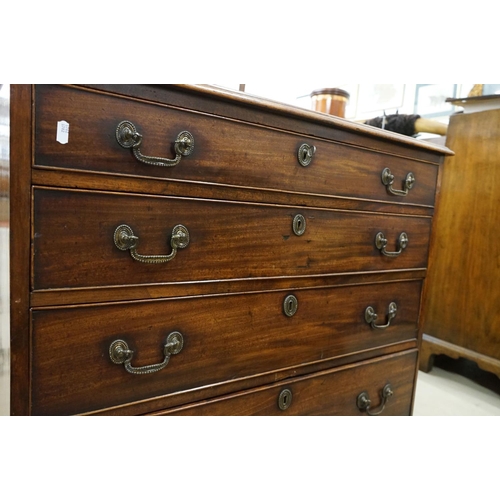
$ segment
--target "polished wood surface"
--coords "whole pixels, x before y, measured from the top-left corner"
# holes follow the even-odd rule
[[[146,177],[241,186],[248,188],[263,188],[272,190],[381,200],[399,203],[433,206],[438,160],[437,154],[431,161],[421,161],[419,157],[393,153],[370,151],[358,145],[352,146],[340,142],[336,130],[328,141],[305,134],[299,134],[242,121],[230,121],[212,114],[181,110],[172,106],[156,105],[135,100],[126,101],[121,97],[86,92],[72,88],[56,86],[38,86],[36,98],[36,129],[37,143],[35,153],[35,164]],[[157,157],[174,158],[172,146],[179,132],[187,130],[194,136],[195,146],[193,153],[182,159],[177,168],[141,164],[128,150],[121,147],[115,137],[116,126],[123,120],[131,120],[143,136],[141,150],[144,154]],[[402,198],[389,194],[380,180],[381,173],[387,166],[396,177],[395,185],[400,189],[407,174],[412,171],[417,181],[407,198]],[[302,167],[297,160],[297,151],[302,143],[309,143],[317,148],[312,163],[307,167]],[[69,123],[69,142],[63,145],[55,140],[57,124],[62,119]],[[106,119],[102,118],[102,109],[106,109]]]
[[[276,414],[275,397],[267,398],[280,385],[296,386],[298,403],[290,414],[365,414],[354,405],[358,390],[369,390],[376,405],[381,387],[393,379],[397,395],[385,414],[410,414],[414,392],[422,289],[427,269],[428,247],[440,163],[449,150],[328,116],[208,86],[186,85],[40,85],[16,88],[12,95],[17,137],[10,142],[19,170],[13,169],[12,182],[19,197],[11,217],[19,220],[11,250],[17,252],[13,263],[14,296],[21,299],[11,305],[18,319],[13,344],[12,413],[40,415],[127,415],[168,413],[183,408],[198,414]],[[172,142],[180,131],[190,129],[195,137],[195,152],[173,168],[145,166],[117,144],[115,134],[117,122],[126,119],[133,121],[144,136],[143,154],[173,157]],[[128,224],[139,238],[137,249],[143,255],[168,255],[172,228],[179,223],[188,227],[191,242],[168,263],[155,265],[135,262],[129,252],[117,249],[112,236],[120,224]],[[185,347],[160,371],[146,375],[131,374],[110,359],[110,344],[117,339],[125,340],[133,352],[133,367],[160,364],[167,334],[181,331]],[[410,170],[416,175],[416,185],[405,198],[388,193],[381,179],[381,170],[390,167],[398,190]],[[374,242],[379,230],[388,238],[387,251],[396,251],[399,234],[407,232],[410,244],[398,257],[383,257]],[[311,166],[298,165],[298,147],[306,142],[317,147]],[[284,299],[292,293],[298,299],[298,310],[292,318],[284,315]],[[69,142],[56,142],[57,121],[69,122]],[[291,221],[300,213],[308,224],[303,236],[294,235]],[[376,311],[375,330],[366,322],[365,311],[369,305]],[[397,315],[388,322],[389,303],[397,302]],[[214,399],[225,403],[203,404]]]
[[[425,218],[320,210],[301,207],[230,203],[167,197],[143,197],[94,192],[34,189],[34,263],[33,290],[69,287],[69,288],[188,281],[243,279],[288,276],[305,276],[352,272],[426,268],[431,219]],[[134,261],[128,252],[117,249],[112,238],[116,228],[122,224],[128,224],[139,238],[137,249],[141,254],[151,255],[169,254],[172,228],[181,223],[189,230],[190,242],[187,248],[179,250],[172,261],[162,264],[142,264]],[[393,252],[399,249],[398,238],[404,231],[408,236],[409,244],[398,257],[384,257],[375,245],[376,234],[382,231],[388,240],[387,250]],[[306,231],[301,237],[294,234],[292,225],[295,215],[303,215],[306,221]]]
[[[364,147],[374,150],[394,153],[436,163],[444,155],[453,154],[449,149],[424,141],[416,141],[403,135],[382,130],[366,125],[260,97],[250,94],[212,85],[181,84],[172,85],[152,84],[148,85],[126,84],[83,84],[71,87],[86,89],[91,92],[103,92],[156,103],[167,104],[190,110],[195,110],[261,125],[324,138],[331,138],[334,133],[340,142]]]
[[[402,416],[411,414],[411,396],[415,373],[413,369],[417,355],[416,350],[378,360],[301,378],[294,381],[277,384],[272,387],[255,390],[184,407],[179,409],[158,413],[182,416],[207,415],[226,415],[230,413],[237,415],[262,415],[299,416],[305,414],[323,416],[359,416],[367,414],[357,409],[357,396],[366,391],[372,403],[371,410],[386,416]],[[287,410],[281,410],[278,405],[279,394],[285,389],[291,391],[291,405]],[[381,393],[385,384],[390,384],[394,393],[383,408]]]
[[[500,221],[500,110],[469,113],[452,116],[446,145],[455,151],[455,156],[447,158],[443,169],[441,193],[434,229],[434,239],[431,251],[427,296],[424,308],[425,312],[423,354],[421,358],[421,368],[427,372],[432,366],[432,358],[437,354],[468,358],[500,376],[500,316],[497,311],[500,300],[500,239],[498,233]]]
[[[188,298],[183,300],[165,300],[75,308],[71,307],[40,310],[33,313],[34,392],[33,409],[34,414],[63,414],[80,413],[157,396],[196,389],[229,381],[233,383],[270,371],[279,372],[291,366],[319,362],[410,340],[416,340],[421,281],[355,286]],[[173,331],[180,331],[184,338],[183,350],[171,358],[168,365],[159,373],[149,376],[132,375],[126,372],[123,366],[111,364],[107,351],[114,340],[123,339],[134,352],[133,367],[159,363],[163,360],[162,347],[168,334]],[[385,325],[388,306],[393,300],[398,306],[398,312],[388,329],[373,329],[364,319],[365,309],[370,305],[379,314],[376,324]],[[298,311],[290,318],[284,314],[284,299],[292,293],[298,301]],[[64,379],[59,375],[66,372]]]
[[[28,313],[30,305],[29,295],[30,285],[30,254],[31,228],[29,215],[31,211],[31,195],[29,187],[31,183],[32,149],[32,136],[31,132],[32,120],[32,87],[28,85],[11,85],[10,128],[11,145],[10,150],[10,252],[10,331],[11,353],[11,401],[10,410],[12,415],[24,415],[30,413],[30,318]],[[15,147],[11,146],[15,139]]]

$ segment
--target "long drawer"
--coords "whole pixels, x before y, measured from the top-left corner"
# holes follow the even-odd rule
[[[100,192],[36,188],[34,192],[34,223],[33,246],[34,270],[32,285],[33,290],[117,285],[288,276],[292,277],[357,272],[426,268],[431,218],[291,207],[163,197],[126,195]],[[163,261],[152,256],[164,256]]]
[[[33,414],[67,414],[83,412],[246,378],[291,367],[324,361],[338,356],[366,352],[366,357],[375,348],[416,339],[420,300],[421,280],[342,287],[305,289],[117,304],[37,310],[32,313],[33,329],[32,354],[33,392]],[[143,374],[152,365],[161,365],[155,373]],[[134,351],[130,360],[126,351]]]
[[[194,111],[74,88],[49,85],[36,86],[35,103],[36,130],[35,165],[42,165],[154,178],[209,183],[321,195],[357,198],[418,205],[433,206],[437,175],[436,164],[337,142],[335,129],[327,131],[331,139],[303,136],[292,132]],[[137,143],[137,139],[129,138],[131,129],[143,136],[137,150],[143,155],[156,158],[138,160],[127,147]],[[410,173],[411,187],[406,197],[390,192],[406,190],[406,179]],[[388,168],[392,185],[383,184],[382,175]],[[175,158],[178,163],[173,166],[160,166],[153,163],[167,163]],[[314,152],[313,156],[307,157],[307,147],[304,153],[303,144]],[[184,145],[176,154],[175,145],[178,140]],[[129,122],[125,130],[118,127],[124,121]]]
[[[159,413],[161,415],[194,416],[225,415],[243,416],[247,415],[274,416],[280,415],[287,416],[317,415],[322,416],[360,416],[364,415],[409,416],[411,411],[417,354],[414,350],[405,353],[309,376],[225,397]]]

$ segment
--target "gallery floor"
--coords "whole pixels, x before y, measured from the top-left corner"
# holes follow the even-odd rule
[[[438,356],[434,368],[428,373],[419,372],[417,386],[414,409],[414,416],[500,416],[500,379],[494,375],[481,370],[473,363],[463,360],[452,360],[443,356]]]

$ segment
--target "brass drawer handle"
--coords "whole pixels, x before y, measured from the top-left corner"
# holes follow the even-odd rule
[[[148,264],[160,264],[165,263],[173,259],[176,255],[178,249],[183,249],[187,247],[190,240],[189,233],[186,227],[182,225],[176,225],[172,231],[170,243],[172,250],[169,255],[157,255],[147,256],[139,254],[136,249],[139,238],[135,236],[133,231],[128,225],[122,224],[115,229],[114,236],[114,240],[116,247],[123,251],[129,250],[132,257],[135,261]]]
[[[403,184],[403,190],[398,190],[393,188],[393,185],[395,177],[394,176],[389,168],[385,168],[382,172],[382,183],[386,186],[388,193],[398,196],[407,196],[409,192],[413,187],[416,181],[415,177],[413,173],[408,173]]]
[[[359,410],[365,412],[371,416],[375,416],[379,415],[384,411],[389,398],[393,396],[393,391],[391,385],[387,384],[382,391],[382,401],[380,409],[377,411],[371,411],[371,401],[367,392],[363,392],[357,396],[357,406]]]
[[[303,144],[299,147],[298,154],[298,160],[301,166],[305,167],[309,166],[312,161],[313,157],[316,152],[316,147],[308,144]]]
[[[130,350],[127,343],[122,340],[116,340],[111,343],[109,350],[109,355],[112,362],[116,364],[124,364],[125,370],[134,375],[142,375],[155,373],[166,367],[169,362],[171,356],[180,353],[184,343],[182,334],[179,332],[171,332],[166,339],[166,343],[163,347],[164,359],[162,363],[140,367],[133,367],[131,364],[134,351]]]
[[[137,130],[135,126],[132,122],[126,120],[119,123],[116,130],[116,138],[118,143],[125,149],[131,149],[136,159],[141,162],[149,165],[167,167],[172,167],[178,165],[183,156],[188,156],[194,151],[194,139],[191,133],[186,131],[179,133],[174,144],[174,149],[176,155],[174,159],[168,159],[143,155],[140,150],[143,137]]]
[[[378,315],[375,312],[374,308],[370,306],[366,308],[365,313],[365,321],[374,329],[385,329],[389,327],[392,320],[396,317],[397,313],[397,305],[394,301],[389,304],[387,319],[387,323],[383,325],[378,325],[374,323],[378,319]]]
[[[395,257],[399,256],[402,252],[408,245],[409,240],[407,235],[405,232],[401,233],[398,239],[398,243],[399,249],[395,252],[391,252],[386,250],[386,248],[388,241],[383,233],[379,232],[376,236],[375,241],[376,248],[384,255],[390,257]]]

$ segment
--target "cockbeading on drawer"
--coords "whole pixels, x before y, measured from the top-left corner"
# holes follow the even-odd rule
[[[40,414],[62,414],[79,413],[210,386],[236,382],[300,365],[314,364],[354,353],[367,359],[375,348],[416,340],[422,281],[416,281],[256,293],[37,310],[33,312],[33,360],[34,386],[33,411]],[[392,301],[398,304],[398,311],[386,329],[375,329],[364,319],[367,306],[380,312],[382,322],[383,312]]]
[[[33,290],[48,289],[242,279],[289,276],[293,277],[390,270],[426,269],[431,218],[412,217],[287,206],[224,202],[173,197],[139,196],[90,191],[40,189],[34,191],[34,232],[33,251],[34,265]]]
[[[327,131],[331,138],[308,136],[263,125],[165,105],[69,87],[47,85],[36,88],[36,134],[35,165],[106,173],[162,180],[176,180],[298,193],[352,198],[433,207],[437,177],[437,165],[431,162],[345,143],[337,138],[334,130]],[[68,138],[62,143],[57,141],[56,133],[57,125],[63,118],[69,127]]]

